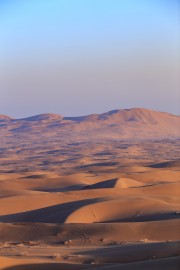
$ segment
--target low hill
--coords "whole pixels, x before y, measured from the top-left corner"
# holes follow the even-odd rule
[[[116,140],[137,140],[171,138],[178,138],[180,134],[180,117],[172,114],[154,111],[146,109],[136,108],[131,109],[115,110],[100,114],[94,114],[85,116],[73,117],[66,117],[56,114],[42,114],[26,118],[18,119],[12,119],[7,116],[0,115],[0,121],[4,121],[0,131],[6,133],[2,134],[8,136],[16,134],[14,133],[23,134],[27,136],[36,136],[43,135],[53,139],[58,133],[58,136],[68,139],[73,140],[78,138],[79,141],[94,140],[104,139],[107,140],[111,139]]]

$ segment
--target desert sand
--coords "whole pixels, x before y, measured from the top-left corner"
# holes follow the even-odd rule
[[[126,110],[115,110],[107,113],[76,117],[65,117],[54,114],[44,114],[21,119],[14,119],[4,115],[0,115],[0,262],[0,269],[14,270],[59,269],[63,270],[90,269],[114,270],[119,269],[136,270],[153,269],[178,270],[180,266],[180,176],[179,167],[180,117],[170,114],[143,109],[130,109]]]

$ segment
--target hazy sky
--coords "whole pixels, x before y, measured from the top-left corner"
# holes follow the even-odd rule
[[[6,114],[15,117],[21,117],[49,112],[57,113],[69,116],[103,112],[114,109],[121,108],[142,107],[179,114],[180,100],[179,92],[180,84],[180,33],[180,1],[176,0],[0,0],[0,114]]]

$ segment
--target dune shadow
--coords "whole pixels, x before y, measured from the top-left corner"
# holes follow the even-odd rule
[[[118,162],[98,162],[99,163],[84,164],[86,165],[77,166],[76,169],[90,168],[93,167],[105,167],[114,166],[118,165]]]
[[[87,266],[87,269],[85,265],[83,265],[73,264],[55,263],[40,263],[36,264],[28,264],[12,266],[4,268],[2,269],[5,270],[38,270],[74,270],[89,269],[89,266]]]
[[[51,192],[49,193],[59,192],[63,192],[72,191],[81,190],[86,186],[82,184],[76,184],[78,185],[73,185],[65,187],[58,188],[54,187],[56,188],[39,188],[33,189],[36,191]]]
[[[87,255],[93,257],[95,262],[97,260],[98,262],[105,263],[126,263],[150,260],[153,258],[163,258],[176,257],[180,256],[180,252],[179,249],[180,245],[180,241],[175,241],[173,242],[161,242],[137,243],[122,245],[118,245],[116,242],[114,245],[103,248],[99,248],[98,250],[92,249],[85,250],[76,252],[73,254],[82,255]]]
[[[119,219],[109,220],[103,221],[103,223],[107,223],[128,222],[143,222],[158,221],[167,220],[176,219],[180,219],[180,216],[178,212],[175,212],[171,213],[164,213],[148,215],[137,216],[125,218]]]
[[[81,207],[101,201],[101,199],[97,198],[95,199],[89,199],[77,201],[70,202],[51,206],[34,210],[12,214],[0,216],[0,222],[32,222],[59,223],[64,223],[67,217],[74,211]]]
[[[147,167],[154,168],[166,168],[179,167],[180,165],[180,161],[178,160],[174,160],[176,161],[170,161],[158,163],[155,163],[147,166]]]
[[[99,182],[95,184],[85,186],[83,189],[95,189],[110,188],[114,188],[116,184],[119,179],[118,178],[115,178],[111,179]]]

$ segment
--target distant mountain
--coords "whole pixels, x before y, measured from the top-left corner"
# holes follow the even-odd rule
[[[58,114],[52,114],[48,113],[46,114],[41,114],[25,118],[19,119],[17,120],[30,121],[40,121],[44,120],[47,121],[51,121],[62,120],[63,118],[64,117]]]
[[[76,117],[66,117],[56,114],[42,114],[20,119],[13,119],[7,116],[0,115],[0,122],[4,122],[0,126],[0,133],[10,136],[14,134],[26,134],[26,136],[37,136],[40,134],[43,136],[47,136],[47,138],[54,137],[63,139],[63,137],[67,139],[78,138],[78,140],[97,139],[118,139],[122,140],[131,139],[149,139],[172,138],[180,137],[180,117],[178,116],[167,113],[154,111],[140,108],[134,108],[132,109],[115,110],[100,114],[94,114]]]
[[[5,121],[12,120],[12,118],[8,116],[0,114],[0,122]]]

